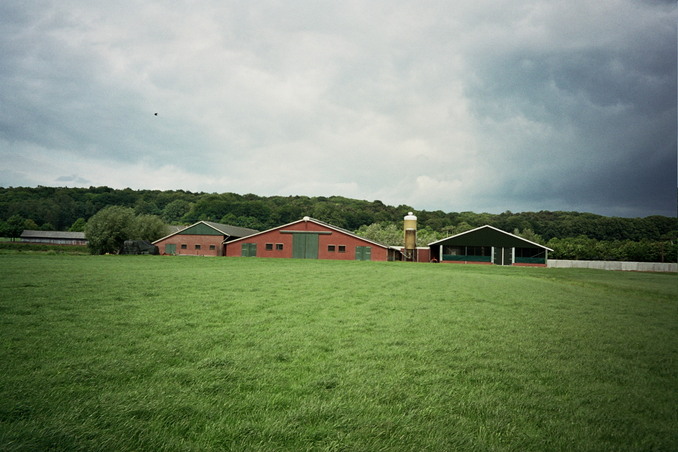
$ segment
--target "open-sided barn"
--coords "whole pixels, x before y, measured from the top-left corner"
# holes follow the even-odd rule
[[[221,256],[225,255],[225,244],[229,241],[238,239],[247,236],[258,233],[259,231],[252,229],[221,224],[208,221],[200,221],[153,242],[159,249],[160,254],[187,255],[212,256]]]
[[[431,258],[440,262],[463,263],[472,263],[525,266],[547,266],[548,252],[553,250],[544,246],[488,225],[487,225],[428,244],[431,251]]]
[[[288,258],[351,260],[374,260],[387,261],[389,254],[389,248],[381,244],[365,239],[338,227],[305,216],[303,219],[243,238],[227,242],[225,256]]]

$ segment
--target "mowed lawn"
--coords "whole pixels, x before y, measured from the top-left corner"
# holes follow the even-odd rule
[[[525,451],[678,450],[678,287],[676,275],[581,270],[425,264],[151,256],[77,256],[0,254],[0,450],[129,451],[488,451]]]

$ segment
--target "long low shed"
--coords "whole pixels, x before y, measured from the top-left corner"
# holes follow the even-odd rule
[[[547,247],[488,225],[486,225],[428,244],[431,251],[431,259],[439,262],[454,263],[468,263],[525,266],[547,266],[548,252],[553,250]]]
[[[24,230],[20,236],[21,242],[28,243],[62,245],[87,245],[88,243],[84,232],[52,231],[28,230]]]

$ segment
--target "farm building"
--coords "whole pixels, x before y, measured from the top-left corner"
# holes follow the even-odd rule
[[[417,262],[423,262],[427,263],[431,261],[430,254],[430,247],[415,247],[413,255],[411,259],[407,259],[407,251],[404,246],[390,246],[390,249],[395,251],[395,253],[391,253],[388,260],[397,260]]]
[[[548,251],[554,251],[544,246],[488,225],[487,225],[428,244],[431,251],[431,258],[439,262],[454,263],[469,263],[522,266],[546,266],[548,257]]]
[[[200,221],[185,228],[181,229],[152,243],[158,247],[160,254],[185,255],[214,256],[221,256],[225,255],[225,244],[229,241],[234,240],[254,234],[258,233],[259,231],[251,229],[216,223],[208,221]]]
[[[360,237],[346,230],[305,216],[303,219],[287,224],[254,235],[227,242],[225,256],[320,259],[351,260],[373,260],[386,261],[389,257],[389,247]]]
[[[21,242],[28,243],[50,244],[61,245],[87,245],[87,241],[84,232],[52,231],[28,230],[24,230],[20,236]]]

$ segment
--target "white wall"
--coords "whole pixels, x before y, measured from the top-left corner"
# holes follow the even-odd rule
[[[678,272],[678,264],[674,263],[659,263],[637,262],[594,261],[568,260],[559,260],[549,259],[547,265],[550,268],[583,268],[607,270],[630,271],[661,272]]]

